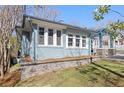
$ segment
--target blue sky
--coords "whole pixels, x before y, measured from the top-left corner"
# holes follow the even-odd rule
[[[91,5],[79,5],[81,6],[77,5],[65,5],[61,6],[63,5],[60,5],[56,6],[52,6],[61,12],[61,14],[59,18],[65,21],[63,22],[66,23],[77,23],[77,25],[81,26],[85,26],[89,28],[93,28],[98,26],[102,27],[107,23],[109,22],[107,21],[115,21],[119,19],[124,20],[124,18],[120,17],[118,14],[111,12],[109,14],[105,15],[105,19],[101,21],[97,22],[94,20],[93,19],[93,11],[99,6]],[[119,12],[124,15],[124,5],[122,6],[113,6],[110,8]]]

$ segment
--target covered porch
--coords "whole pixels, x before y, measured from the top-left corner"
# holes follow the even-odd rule
[[[100,29],[97,33],[97,35],[94,41],[94,47],[96,51],[96,54],[100,56],[106,57],[115,55],[116,54],[115,49],[115,45],[114,41],[116,40],[112,39],[111,33],[110,35],[108,32],[107,33],[105,29]]]
[[[34,48],[35,43],[35,39],[34,35],[35,37],[34,32],[34,27],[33,29],[34,25],[33,27],[32,24],[28,18],[24,18],[24,21],[22,27],[16,27],[17,38],[19,42],[20,46],[21,60],[25,60],[26,56],[28,58],[27,61],[34,61],[35,57],[35,48],[34,50],[35,46]]]

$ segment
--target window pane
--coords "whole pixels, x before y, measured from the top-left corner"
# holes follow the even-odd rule
[[[81,37],[85,39],[86,37],[87,36],[83,36]]]
[[[108,46],[108,40],[103,40],[103,45]]]
[[[41,28],[40,26],[39,31],[38,40],[39,44],[44,44],[44,28]]]
[[[86,47],[86,40],[82,40],[82,47]]]
[[[72,34],[68,34],[68,37],[73,37],[73,35]]]
[[[68,46],[73,46],[73,38],[68,38]]]
[[[80,39],[76,39],[76,47],[79,47],[80,45]]]
[[[75,43],[76,41],[75,46],[78,47],[80,46],[80,36],[78,35],[76,35],[76,39]]]
[[[82,47],[86,47],[86,36],[82,36]]]
[[[49,29],[48,32],[48,45],[53,45],[53,29]]]
[[[76,38],[80,38],[80,36],[78,35],[76,35]]]
[[[61,31],[57,31],[57,45],[61,45]]]
[[[68,34],[68,46],[73,46],[73,35],[72,34]]]

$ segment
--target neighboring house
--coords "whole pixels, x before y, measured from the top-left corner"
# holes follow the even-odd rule
[[[105,53],[102,53],[107,56],[110,55],[120,54],[124,54],[124,38],[123,38],[120,36],[119,35],[116,39],[112,39],[110,34],[109,33],[104,30],[106,29],[100,29],[94,34],[95,36],[93,38],[93,47],[94,51],[100,50]],[[114,52],[112,54],[108,54],[111,53],[109,51],[113,52],[112,51]],[[98,52],[97,54],[99,54]]]
[[[97,30],[95,34],[94,32],[94,35],[92,39],[93,41],[93,45],[94,53],[98,55],[107,56],[111,56],[115,54],[114,41],[111,37],[111,35],[104,30],[106,29],[99,29],[98,32]]]
[[[66,24],[52,21],[47,20],[34,17],[30,16],[24,15],[22,27],[16,27],[18,33],[20,37],[21,49],[21,54],[22,56],[29,55],[35,60],[42,60],[50,58],[57,58],[79,56],[85,55],[89,55],[91,51],[90,49],[91,49],[90,44],[91,44],[89,35],[95,31],[88,29],[79,27]]]
[[[114,40],[112,39],[110,34],[105,31],[105,29],[98,29],[100,30],[96,31],[95,36],[93,38],[93,48],[96,49],[100,48],[101,49],[109,49],[114,48]]]
[[[116,54],[120,54],[119,55],[121,54],[124,55],[124,38],[120,36],[119,36],[115,39],[114,44],[116,50]]]

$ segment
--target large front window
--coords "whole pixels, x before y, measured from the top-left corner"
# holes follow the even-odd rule
[[[84,36],[82,36],[82,47],[86,47],[86,37]]]
[[[80,36],[78,35],[76,35],[76,47],[80,47]]]
[[[53,45],[53,29],[48,29],[48,45]]]
[[[57,30],[57,45],[59,45],[60,47],[61,43],[61,31],[59,30]]]
[[[44,43],[44,28],[40,27],[39,28],[39,32],[38,39],[38,43],[43,45]]]
[[[68,36],[68,44],[69,48],[71,46],[73,46],[73,36],[74,35],[70,34]]]

